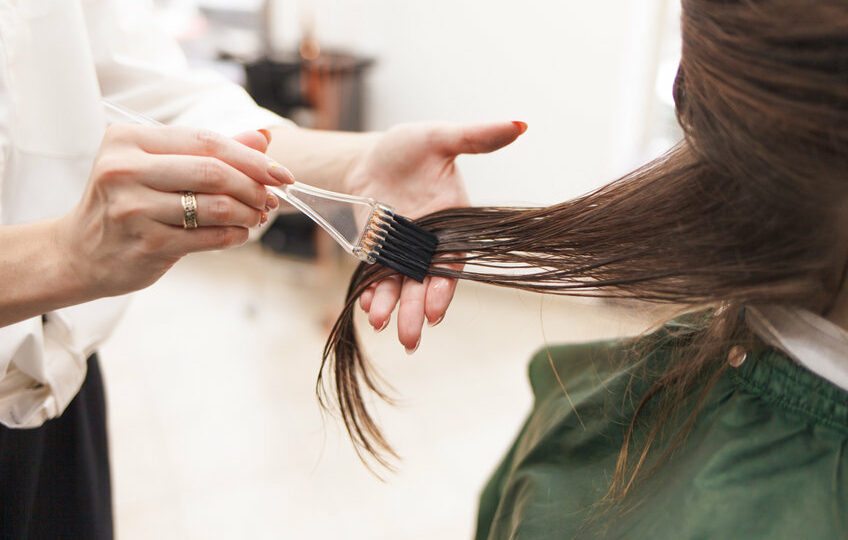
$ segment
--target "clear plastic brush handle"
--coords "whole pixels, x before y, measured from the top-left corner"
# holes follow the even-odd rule
[[[373,199],[338,193],[317,188],[297,182],[280,186],[266,186],[267,190],[290,204],[313,220],[326,231],[349,253],[366,262],[373,263],[373,259],[361,245],[363,236],[374,212],[392,212],[389,208]]]

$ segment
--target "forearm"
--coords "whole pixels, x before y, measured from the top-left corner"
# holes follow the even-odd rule
[[[15,323],[66,306],[84,302],[91,299],[69,267],[66,254],[62,253],[56,238],[56,231],[59,224],[58,219],[27,224],[0,227],[0,251],[3,255],[0,265],[0,327]]]
[[[351,169],[363,155],[378,134],[315,130],[285,125],[271,128],[272,138],[268,151],[268,155],[291,170],[297,180],[321,188],[342,192],[346,191],[343,181]]]

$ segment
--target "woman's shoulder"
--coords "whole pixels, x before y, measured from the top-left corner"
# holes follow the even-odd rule
[[[530,364],[530,376],[537,402],[498,476],[496,497],[489,501],[492,537],[499,538],[505,529],[532,538],[568,531],[577,536],[586,527],[598,536],[669,537],[692,538],[738,536],[749,538],[831,538],[847,532],[848,520],[843,514],[848,502],[848,475],[848,394],[820,379],[775,350],[753,350],[739,366],[728,366],[703,398],[699,412],[687,428],[684,443],[633,492],[630,502],[637,501],[639,507],[620,514],[614,511],[595,522],[594,504],[602,499],[614,470],[632,413],[632,403],[639,400],[641,389],[663,371],[663,366],[692,334],[686,327],[671,325],[639,338],[542,347]],[[637,439],[645,436],[650,423],[637,425]]]
[[[660,372],[674,349],[691,338],[697,331],[697,327],[685,321],[675,320],[659,328],[639,335],[594,341],[541,346],[532,356],[528,368],[528,375],[534,395],[538,400],[554,390],[562,392],[563,386],[567,392],[573,386],[596,385],[602,382],[623,377],[644,379]]]

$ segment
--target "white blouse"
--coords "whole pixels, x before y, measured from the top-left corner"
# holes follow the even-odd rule
[[[63,215],[79,200],[105,128],[101,96],[163,122],[209,128],[228,135],[287,122],[276,115],[256,106],[244,90],[215,73],[189,70],[184,55],[176,43],[157,28],[148,2],[141,0],[0,0],[0,225],[42,220]],[[86,374],[86,359],[113,330],[125,306],[127,297],[116,297],[73,306],[0,328],[0,423],[10,427],[31,428],[61,414],[78,391]]]

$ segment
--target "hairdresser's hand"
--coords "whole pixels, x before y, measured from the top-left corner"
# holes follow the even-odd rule
[[[473,126],[439,125],[427,124],[398,126],[387,131],[375,140],[370,150],[351,172],[346,185],[349,192],[372,197],[392,205],[400,214],[413,218],[446,208],[468,206],[469,202],[461,176],[455,164],[456,157],[461,154],[489,153],[508,145],[524,132],[526,125],[517,121]],[[410,354],[418,348],[425,316],[431,326],[437,324],[442,320],[451,301],[456,287],[456,280],[428,275],[423,284],[401,276],[393,276],[368,289],[360,298],[360,306],[369,314],[369,322],[377,331],[385,328],[399,300],[397,327],[399,340]]]
[[[190,252],[221,249],[243,244],[248,236],[248,228],[258,226],[270,208],[276,207],[276,199],[268,196],[264,186],[291,182],[291,176],[284,168],[273,165],[264,154],[268,142],[261,132],[245,133],[233,139],[210,132],[186,128],[115,125],[108,129],[95,160],[82,199],[72,211],[57,222],[56,243],[65,254],[69,269],[82,290],[94,298],[131,292],[152,284],[183,256]],[[196,194],[198,228],[183,229],[182,191],[192,191]]]

